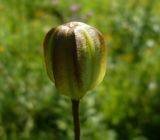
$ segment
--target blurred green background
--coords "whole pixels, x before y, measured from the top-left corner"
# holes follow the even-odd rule
[[[47,76],[44,65],[42,45],[45,33],[52,27],[70,21],[81,21],[91,25],[99,29],[105,37],[108,50],[108,64],[106,76],[102,84],[98,86],[95,90],[85,96],[81,102],[80,114],[82,134],[82,140],[160,140],[160,0],[91,0],[41,0],[0,0],[0,140],[73,140],[73,131],[70,99],[59,94]]]

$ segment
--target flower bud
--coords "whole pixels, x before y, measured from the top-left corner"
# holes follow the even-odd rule
[[[56,87],[61,93],[70,97],[73,99],[78,100],[82,98],[86,93],[88,91],[93,88],[100,83],[103,79],[105,74],[106,68],[106,49],[104,40],[100,32],[94,28],[86,24],[79,22],[71,22],[66,24],[53,28],[49,31],[45,37],[44,42],[44,50],[45,62],[48,75],[50,79],[54,82]]]

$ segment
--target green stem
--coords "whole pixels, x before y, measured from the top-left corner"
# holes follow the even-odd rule
[[[79,102],[81,101],[77,100],[73,100],[72,98],[72,113],[73,117],[74,129],[74,140],[80,140],[80,128],[79,113]]]

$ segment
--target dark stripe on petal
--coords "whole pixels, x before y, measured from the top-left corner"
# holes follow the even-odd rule
[[[68,81],[70,84],[70,89],[72,96],[73,99],[78,99],[80,96],[79,92],[80,92],[79,86],[80,82],[79,74],[78,71],[77,54],[76,44],[75,40],[75,36],[73,30],[70,29],[67,33],[66,40],[65,55],[66,53],[66,61],[68,77],[69,81]]]
[[[76,40],[74,31],[73,31],[70,36],[70,37],[72,41],[70,42],[74,43],[72,45],[72,50],[73,64],[73,68],[75,79],[76,85],[77,83],[78,90],[80,90],[82,85],[82,82],[80,77],[81,77],[80,69],[80,65],[78,59],[78,51],[77,47],[78,47],[76,43]]]

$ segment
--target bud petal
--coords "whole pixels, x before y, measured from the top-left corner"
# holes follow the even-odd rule
[[[44,40],[44,50],[45,62],[48,75],[50,79],[54,82],[56,87],[61,93],[70,97],[74,99],[78,100],[83,97],[86,92],[91,89],[98,85],[103,79],[106,71],[106,49],[104,40],[100,32],[94,28],[86,24],[79,22],[71,22],[66,24],[65,24],[52,29],[48,32]]]

